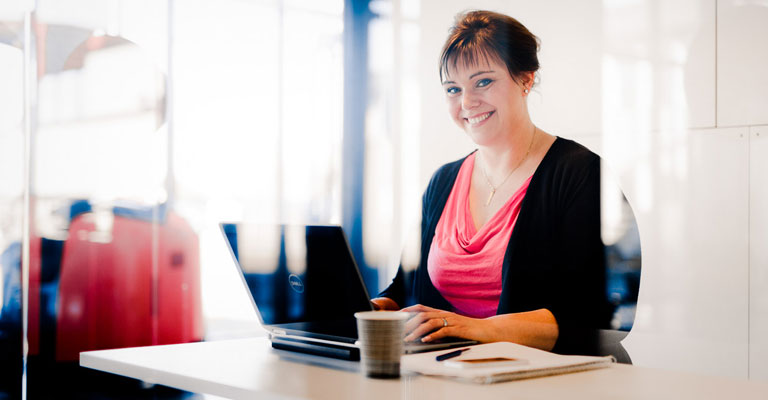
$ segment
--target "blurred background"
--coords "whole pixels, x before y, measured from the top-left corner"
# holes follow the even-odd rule
[[[768,381],[768,247],[768,147],[768,0],[551,0],[532,2],[517,0],[184,0],[14,0],[0,4],[0,357],[0,397],[15,398],[25,381],[31,398],[64,366],[76,369],[79,350],[186,342],[263,334],[217,224],[223,221],[343,225],[370,294],[386,287],[399,265],[413,270],[418,260],[422,192],[435,168],[468,154],[475,147],[448,117],[437,72],[437,58],[455,14],[471,8],[490,9],[516,17],[541,39],[539,82],[528,101],[533,120],[542,130],[583,143],[603,158],[602,221],[609,281],[606,294],[615,306],[613,329],[631,331],[623,343],[635,365]]]

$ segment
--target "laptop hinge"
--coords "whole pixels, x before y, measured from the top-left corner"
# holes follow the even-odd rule
[[[271,336],[272,347],[276,349],[292,351],[315,355],[347,360],[358,361],[360,357],[359,349],[355,347],[350,347],[312,341],[276,336]]]

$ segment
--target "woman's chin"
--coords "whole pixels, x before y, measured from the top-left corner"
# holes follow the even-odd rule
[[[475,130],[467,128],[465,131],[471,140],[478,146],[488,146],[492,145],[496,136],[490,133],[485,130]]]

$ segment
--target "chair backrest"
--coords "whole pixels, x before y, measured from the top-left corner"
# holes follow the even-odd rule
[[[83,214],[73,219],[63,250],[59,285],[56,324],[56,361],[78,360],[80,351],[100,349],[189,342],[202,340],[203,331],[201,303],[200,297],[199,246],[197,235],[181,217],[169,212],[164,223],[158,224],[140,219],[115,215],[110,238],[104,239],[99,236],[91,214]]]

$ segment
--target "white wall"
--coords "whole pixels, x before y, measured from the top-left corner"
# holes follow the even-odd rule
[[[750,144],[750,256],[750,331],[750,377],[763,380],[768,380],[768,245],[768,207],[768,142],[768,126],[751,127]]]
[[[420,177],[424,186],[437,166],[467,154],[473,147],[447,115],[437,75],[436,60],[454,15],[463,10],[477,8],[499,11],[517,18],[541,39],[541,83],[529,103],[535,123],[551,133],[581,141],[603,157],[620,178],[620,184],[634,209],[641,236],[643,262],[639,303],[634,327],[624,344],[636,365],[764,380],[768,381],[768,282],[768,252],[763,245],[768,237],[768,174],[768,122],[768,1],[682,0],[596,1],[422,0],[422,131]]]

